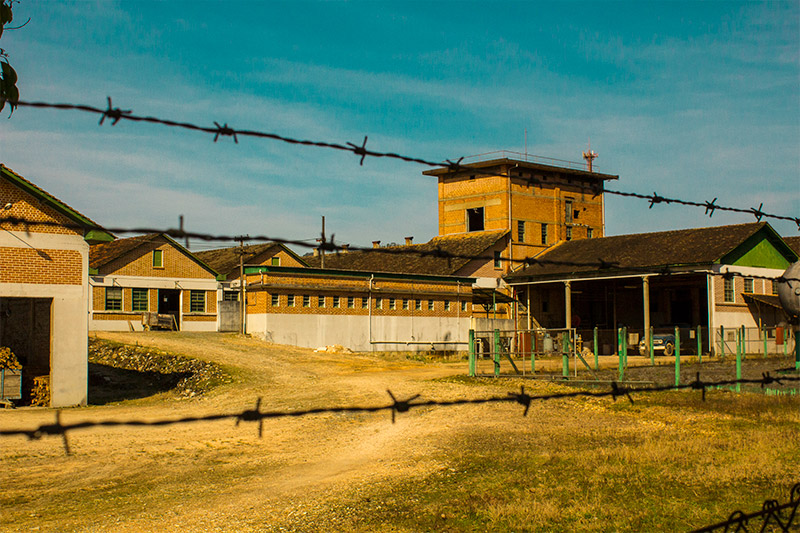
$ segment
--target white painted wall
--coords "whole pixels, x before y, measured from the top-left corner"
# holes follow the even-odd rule
[[[470,317],[398,317],[372,316],[372,332],[370,344],[370,317],[357,315],[309,315],[287,314],[248,314],[247,332],[269,342],[312,348],[317,348],[337,344],[355,351],[426,351],[431,349],[430,341],[436,341],[435,348],[439,350],[467,350]],[[425,344],[405,344],[408,342],[422,342]],[[447,344],[439,344],[443,341],[451,341]]]
[[[88,397],[88,255],[89,245],[79,236],[41,234],[3,231],[0,235],[0,246],[21,248],[75,250],[82,254],[82,285],[57,285],[18,283],[0,283],[0,297],[41,298],[52,298],[51,317],[51,407],[61,407],[75,405],[86,405]]]

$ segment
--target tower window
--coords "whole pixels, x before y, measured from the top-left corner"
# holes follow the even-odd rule
[[[570,224],[573,220],[573,201],[570,199],[566,200],[565,201],[565,222]]]
[[[466,209],[467,225],[467,232],[484,231],[484,209],[485,208],[481,207],[476,208]]]

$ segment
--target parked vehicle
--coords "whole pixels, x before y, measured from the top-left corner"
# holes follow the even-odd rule
[[[669,356],[673,356],[675,349],[675,338],[674,334],[670,333],[668,334],[653,334],[653,347],[654,355],[659,355],[659,352],[663,352],[662,355]],[[639,344],[639,353],[644,356],[648,354],[648,347],[646,339],[642,339]]]

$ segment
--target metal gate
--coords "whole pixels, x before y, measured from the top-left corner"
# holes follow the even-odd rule
[[[219,301],[220,329],[221,332],[236,332],[241,331],[241,320],[240,301]]]

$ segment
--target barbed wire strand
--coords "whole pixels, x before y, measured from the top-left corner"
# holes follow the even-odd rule
[[[317,244],[302,240],[290,239],[264,235],[234,235],[193,232],[180,228],[152,228],[146,227],[120,228],[109,228],[97,226],[96,229],[115,234],[164,234],[176,240],[189,238],[207,242],[218,241],[257,243],[274,243],[334,253],[345,252],[349,253],[360,252],[373,254],[404,255],[439,258],[449,260],[458,259],[491,261],[498,260],[525,266],[558,266],[592,268],[602,271],[610,271],[614,270],[644,274],[675,275],[697,273],[697,270],[688,270],[669,265],[662,265],[657,268],[623,265],[617,262],[600,259],[586,262],[554,260],[531,258],[520,259],[503,256],[455,253],[444,249],[438,244],[430,249],[420,249],[421,245],[374,248],[347,245],[335,242],[334,236],[327,238],[323,233]],[[0,227],[6,224],[13,226],[9,230],[14,230],[16,226],[21,226],[20,230],[28,232],[37,227],[58,227],[76,230],[85,230],[86,226],[46,220],[42,221],[20,217],[0,215]],[[800,278],[749,274],[729,270],[719,272],[703,269],[702,273],[729,278],[737,277],[780,281],[800,282]]]
[[[636,387],[613,381],[609,391],[593,391],[583,390],[537,395],[528,394],[523,385],[518,393],[509,392],[505,395],[495,395],[483,398],[443,400],[419,400],[420,394],[415,394],[404,400],[398,400],[391,391],[387,390],[392,403],[370,406],[338,406],[313,408],[289,411],[261,411],[261,397],[256,400],[255,408],[233,413],[222,413],[155,420],[119,420],[87,421],[72,423],[61,423],[61,410],[56,410],[54,423],[41,425],[32,429],[0,429],[0,437],[23,436],[31,440],[38,440],[45,436],[61,436],[66,455],[71,453],[66,433],[76,430],[97,427],[154,427],[234,419],[236,427],[242,422],[258,422],[259,438],[263,433],[263,421],[267,419],[306,416],[329,413],[372,413],[388,411],[394,424],[397,415],[421,408],[458,406],[467,405],[518,403],[524,407],[523,416],[527,416],[530,405],[535,401],[543,401],[581,397],[594,398],[610,397],[615,401],[619,398],[625,398],[633,405],[632,394],[649,393],[683,390],[696,390],[702,392],[702,401],[706,400],[706,389],[732,386],[738,384],[760,385],[762,389],[770,384],[782,385],[793,382],[800,382],[800,376],[773,376],[768,372],[762,373],[762,378],[750,378],[709,381],[701,381],[699,371],[694,380],[685,384]]]
[[[265,131],[238,129],[229,126],[227,122],[221,125],[215,121],[213,127],[149,116],[136,115],[130,110],[123,110],[113,105],[111,97],[107,97],[107,108],[101,108],[80,104],[19,101],[13,102],[18,106],[23,107],[81,111],[100,115],[99,126],[109,117],[112,126],[123,120],[156,124],[205,133],[214,136],[213,142],[217,142],[220,137],[230,137],[238,144],[238,137],[250,137],[274,140],[290,144],[337,150],[352,153],[360,158],[359,162],[362,166],[366,157],[377,158],[388,158],[422,165],[432,168],[440,168],[444,167],[453,172],[469,172],[474,174],[497,175],[462,163],[463,157],[457,160],[435,161],[388,152],[375,151],[366,148],[368,137],[359,145],[349,142],[344,144],[332,142],[300,139]],[[696,201],[665,197],[655,192],[651,195],[607,189],[600,185],[589,186],[595,196],[602,193],[624,197],[641,199],[649,202],[651,208],[657,204],[671,204],[703,208],[710,218],[717,211],[722,211],[752,215],[760,222],[764,218],[794,222],[800,232],[800,217],[796,217],[774,214],[763,211],[763,203],[757,208],[738,208],[717,204],[717,197],[710,201]],[[532,183],[539,182],[535,177],[527,178]]]
[[[794,522],[798,517],[798,509],[800,505],[800,483],[796,483],[790,490],[789,501],[781,504],[776,499],[765,500],[760,511],[745,513],[740,510],[734,511],[727,520],[698,529],[692,531],[692,533],[710,533],[717,530],[730,531],[749,531],[748,526],[755,526],[749,522],[754,519],[762,519],[761,527],[753,530],[764,531],[778,531],[789,532],[798,530],[793,528]],[[789,511],[788,516],[784,516],[782,511]]]

